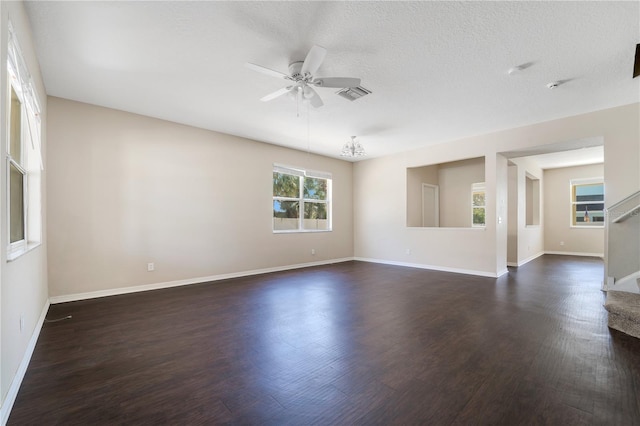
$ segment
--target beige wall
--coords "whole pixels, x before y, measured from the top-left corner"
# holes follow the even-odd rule
[[[452,162],[438,165],[438,179],[440,190],[440,227],[472,227],[471,200],[472,183],[485,182],[485,158],[473,158],[465,160]]]
[[[56,296],[191,279],[349,257],[353,255],[352,163],[141,116],[57,98],[50,97],[48,101],[50,120],[48,135],[50,149],[49,194],[49,286],[51,295]],[[333,231],[317,233],[272,234],[272,170],[273,162],[333,173]],[[148,262],[155,262],[155,271],[147,272]]]
[[[527,199],[527,196],[531,197],[532,194],[527,192],[527,176],[540,180],[541,189],[543,185],[543,171],[535,164],[526,158],[516,158],[511,160],[516,166],[517,204],[517,265],[521,265],[544,253],[544,228],[545,224],[543,219],[538,225],[527,225],[527,214],[528,206],[532,203],[532,198]],[[538,215],[536,216],[541,217],[540,211],[544,208],[544,194],[539,194]],[[533,216],[533,212],[529,213]]]
[[[507,254],[507,261],[510,266],[518,266],[518,192],[518,172],[516,164],[510,164],[508,167],[508,215],[508,231]]]
[[[508,159],[499,153],[496,157],[496,165],[495,170],[489,171],[488,175],[495,173],[494,179],[496,183],[496,194],[494,199],[486,202],[493,202],[496,209],[496,251],[495,266],[496,274],[500,275],[507,272],[508,252],[508,179]]]
[[[7,213],[4,203],[0,203],[3,207],[0,211],[0,370],[0,399],[2,416],[8,415],[9,403],[6,398],[12,383],[17,384],[16,376],[21,362],[27,352],[30,340],[34,336],[40,317],[48,301],[47,286],[46,236],[43,240],[42,244],[11,262],[6,262],[8,240]],[[47,115],[45,91],[31,38],[30,26],[21,2],[2,2],[0,4],[0,47],[0,108],[2,120],[0,136],[0,157],[4,168],[6,153],[6,125],[7,61],[8,19],[10,18],[20,43],[23,55],[34,81],[40,98],[42,111],[42,151],[45,169],[42,175],[43,189],[43,201],[46,201],[47,162],[46,149],[46,131]],[[6,173],[0,173],[0,200],[6,200]],[[46,202],[42,203],[43,226],[46,232]],[[20,332],[20,317],[24,318],[24,327]]]
[[[422,226],[422,184],[424,183],[438,186],[438,165],[425,166],[407,169],[407,226],[414,227],[418,227]]]
[[[604,164],[591,165],[544,170],[544,212],[545,234],[545,251],[604,255],[604,228],[576,228],[570,226],[571,209],[570,198],[570,180],[575,179],[599,177],[604,177]]]
[[[605,150],[605,179],[607,183],[606,204],[609,205],[640,189],[640,143],[640,104],[629,105],[459,140],[427,147],[409,152],[359,162],[354,165],[354,211],[357,218],[354,227],[355,256],[359,258],[421,266],[435,266],[442,269],[465,270],[489,274],[499,274],[498,257],[506,256],[507,233],[500,227],[506,227],[507,221],[497,223],[497,212],[507,194],[499,190],[500,183],[508,180],[507,167],[496,167],[498,153],[599,136],[603,137]],[[406,168],[458,160],[486,155],[487,215],[487,226],[485,230],[449,228],[414,228],[406,226]],[[542,227],[538,225],[519,245],[528,249],[517,256],[524,260],[544,249]]]
[[[355,257],[362,259],[389,262],[491,275],[496,273],[496,244],[495,203],[487,202],[487,228],[430,228],[406,226],[406,168],[419,167],[425,164],[441,163],[485,156],[486,150],[483,144],[459,144],[453,143],[359,162],[354,165],[354,209],[356,220],[354,225],[355,237]],[[489,200],[495,200],[496,153],[486,159],[487,180]]]
[[[407,169],[407,226],[412,227],[422,226],[422,184],[425,183],[438,186],[439,190],[439,227],[472,227],[471,204],[471,189],[473,183],[485,182],[485,158],[473,158],[463,160]]]

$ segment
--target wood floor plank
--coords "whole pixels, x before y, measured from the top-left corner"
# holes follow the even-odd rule
[[[603,293],[599,289],[604,267],[599,259],[546,255],[495,279],[371,263],[351,262],[50,306],[49,319],[72,315],[73,319],[44,325],[9,420],[8,425],[114,425],[167,424],[345,425],[398,424],[463,425],[474,424],[594,424],[623,425],[640,424],[640,340],[608,329]]]

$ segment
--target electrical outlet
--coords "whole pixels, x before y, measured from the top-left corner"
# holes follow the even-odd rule
[[[315,255],[316,253],[315,249],[311,249],[311,255]]]
[[[564,244],[564,241],[560,241],[560,246],[564,246],[565,242]]]
[[[24,316],[21,314],[19,318],[19,329],[22,334],[24,327]]]
[[[405,252],[408,256],[409,255],[411,254],[411,249],[407,248]]]
[[[148,263],[147,268],[148,271],[153,271],[155,270],[155,266],[154,263]]]

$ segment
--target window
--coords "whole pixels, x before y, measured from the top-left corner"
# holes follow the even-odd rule
[[[472,183],[472,227],[484,227],[485,225],[486,200],[485,195],[485,185],[484,181],[479,183]]]
[[[577,227],[604,227],[604,184],[602,178],[593,178],[591,179],[571,180],[571,225]]]
[[[273,232],[298,232],[331,231],[331,175],[327,173],[308,171],[296,168],[274,165],[273,172]]]
[[[7,199],[9,238],[8,259],[10,260],[24,253],[27,249],[40,243],[41,239],[41,193],[40,180],[42,168],[42,161],[40,153],[40,111],[36,93],[11,25],[9,25],[9,36],[7,68],[8,72],[7,139]]]

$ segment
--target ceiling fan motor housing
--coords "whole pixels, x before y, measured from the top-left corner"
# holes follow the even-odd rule
[[[298,81],[304,79],[304,75],[301,73],[301,69],[303,65],[303,61],[298,61],[290,64],[288,68],[290,77],[295,81]]]

